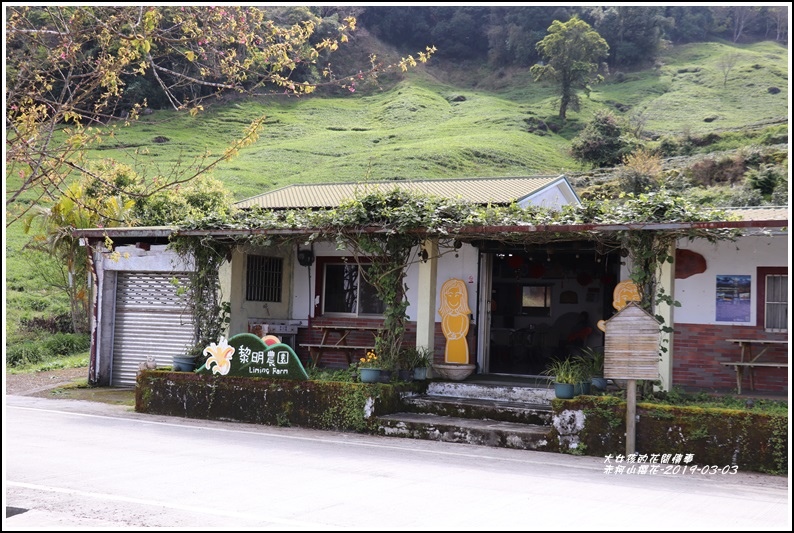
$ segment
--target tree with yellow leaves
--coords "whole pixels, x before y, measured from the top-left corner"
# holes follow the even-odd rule
[[[392,68],[404,70],[428,59],[434,48],[384,67],[372,56],[368,70],[336,79],[328,66],[318,70],[317,64],[345,42],[356,27],[355,17],[321,19],[304,8],[293,8],[302,16],[299,22],[274,22],[267,11],[285,8],[241,6],[111,6],[49,6],[21,5],[6,8],[6,206],[9,224],[23,216],[34,205],[43,201],[57,201],[74,177],[87,176],[103,181],[84,161],[85,150],[111,133],[104,127],[110,120],[121,119],[125,125],[139,116],[154,97],[163,106],[198,114],[205,99],[227,93],[308,95],[324,84],[342,86]],[[232,157],[241,148],[255,141],[265,118],[258,116],[236,141],[214,159],[207,159],[150,182],[142,191],[114,191],[138,198],[189,181]],[[320,37],[315,32],[322,21],[324,32]]]

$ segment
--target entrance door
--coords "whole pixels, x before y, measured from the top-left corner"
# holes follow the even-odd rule
[[[481,275],[484,290],[490,297],[488,302],[481,300],[481,322],[486,329],[480,348],[483,368],[485,373],[531,376],[541,376],[551,360],[574,354],[583,347],[603,347],[603,334],[596,326],[598,320],[610,318],[605,314],[611,307],[611,296],[619,274],[620,258],[618,253],[597,254],[594,244],[582,241],[565,243],[527,249],[507,249],[485,253],[489,270]]]

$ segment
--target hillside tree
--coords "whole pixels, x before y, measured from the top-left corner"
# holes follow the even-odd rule
[[[220,6],[133,6],[129,5],[55,6],[9,6],[6,13],[6,226],[23,217],[33,206],[43,202],[57,202],[70,183],[81,176],[102,180],[85,162],[85,151],[113,132],[110,123],[126,125],[140,116],[152,98],[175,110],[198,113],[207,99],[232,92],[256,96],[279,94],[304,96],[323,86],[350,86],[390,69],[405,70],[427,60],[434,48],[384,66],[373,54],[370,64],[348,76],[336,76],[326,61],[357,27],[353,16],[337,21],[331,34],[314,35],[320,19],[304,8],[305,18],[290,25],[279,25],[268,18],[268,7]],[[196,178],[233,156],[237,151],[255,141],[265,120],[263,116],[256,118],[220,155],[199,157],[194,163],[175,168],[166,176],[147,176],[146,187],[137,191],[117,191],[138,199]]]
[[[729,53],[720,57],[717,62],[717,66],[721,73],[723,77],[723,87],[726,87],[729,76],[731,72],[736,65],[740,58],[740,54],[736,53]]]
[[[533,65],[530,70],[536,81],[548,79],[557,84],[560,97],[559,117],[564,121],[569,108],[575,111],[579,109],[580,100],[577,91],[582,90],[589,92],[591,83],[597,83],[603,79],[597,74],[600,60],[608,56],[609,48],[607,42],[588,24],[575,16],[566,22],[554,21],[548,29],[548,33],[536,46],[541,55],[549,59],[547,63]]]

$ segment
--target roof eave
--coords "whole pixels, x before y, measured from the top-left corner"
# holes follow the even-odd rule
[[[470,226],[462,228],[454,233],[461,236],[505,233],[572,232],[603,231],[661,231],[697,229],[788,228],[788,220],[751,220],[747,221],[721,221],[665,223],[593,224],[543,225]],[[226,229],[180,229],[176,227],[142,227],[140,228],[94,228],[73,230],[73,236],[91,239],[103,239],[107,237],[116,237],[165,238],[173,236],[203,236],[232,237],[238,235],[306,235],[326,232],[328,229],[312,228],[297,228],[275,229],[270,228]],[[393,232],[392,228],[377,226],[362,228],[356,228],[357,232],[373,234]],[[414,233],[432,233],[417,228]]]

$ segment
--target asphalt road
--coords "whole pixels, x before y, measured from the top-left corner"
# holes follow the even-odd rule
[[[3,530],[127,529],[240,530],[500,530],[727,530],[792,531],[789,478],[739,471],[734,474],[605,474],[605,459],[385,437],[136,414],[130,407],[82,401],[6,396],[3,416],[5,503]]]

